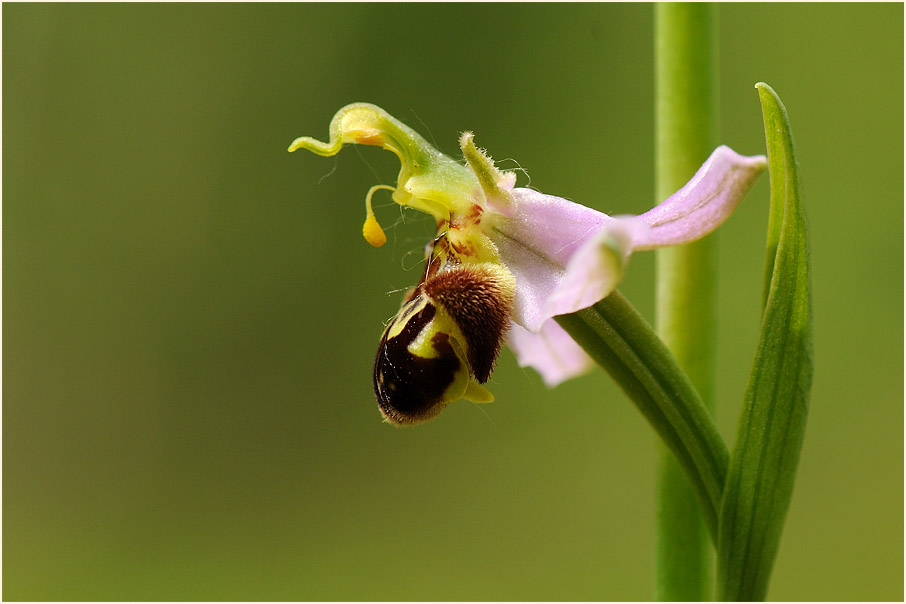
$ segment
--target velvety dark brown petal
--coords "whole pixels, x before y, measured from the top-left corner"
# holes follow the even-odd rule
[[[423,285],[424,293],[445,311],[458,326],[466,340],[465,347],[472,374],[479,383],[485,383],[490,375],[510,323],[510,315],[513,305],[513,281],[508,272],[497,265],[476,264],[472,265],[457,265],[427,280]]]

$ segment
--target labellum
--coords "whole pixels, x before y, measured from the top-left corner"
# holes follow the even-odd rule
[[[489,379],[509,326],[513,302],[514,280],[507,270],[499,264],[487,262],[465,262],[451,253],[446,235],[440,235],[427,258],[425,274],[418,286],[408,294],[400,310],[385,330],[380,342],[374,366],[373,384],[380,411],[389,423],[408,425],[424,422],[441,412],[447,404],[462,398],[476,402],[490,402],[494,397],[481,385]]]

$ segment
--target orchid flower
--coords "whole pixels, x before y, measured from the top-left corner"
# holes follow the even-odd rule
[[[425,271],[420,284],[407,295],[403,306],[385,330],[375,363],[374,388],[381,412],[389,423],[413,424],[432,418],[451,402],[462,398],[487,403],[494,398],[481,384],[488,380],[506,334],[521,366],[533,366],[550,387],[584,372],[593,364],[587,355],[552,318],[594,305],[613,291],[623,278],[631,252],[687,243],[705,236],[726,220],[767,165],[764,156],[744,157],[724,146],[718,147],[688,183],[668,199],[643,215],[612,217],[582,205],[526,188],[515,188],[515,173],[500,171],[466,131],[459,139],[465,165],[439,152],[417,133],[374,105],[357,103],[342,108],[331,120],[328,143],[305,137],[296,139],[288,150],[306,149],[323,156],[333,156],[347,143],[381,146],[395,153],[402,163],[396,186],[376,185],[367,194],[363,237],[375,247],[387,241],[370,201],[376,190],[389,189],[396,204],[426,212],[435,218],[438,234],[428,248]]]

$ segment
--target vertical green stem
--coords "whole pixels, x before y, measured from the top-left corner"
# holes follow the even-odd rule
[[[677,190],[691,177],[717,144],[718,132],[717,79],[717,7],[713,4],[661,3],[656,6],[655,23],[656,199],[662,200]],[[713,235],[683,247],[662,249],[657,252],[657,292],[656,325],[659,333],[695,386],[712,413],[714,409],[716,303],[715,299],[716,241]],[[656,596],[660,601],[701,601],[710,599],[712,588],[712,551],[698,502],[680,467],[662,444],[657,491],[657,523]]]

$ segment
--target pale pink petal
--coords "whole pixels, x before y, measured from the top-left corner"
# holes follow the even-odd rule
[[[498,216],[494,226],[495,240],[503,263],[513,272],[517,285],[513,321],[535,332],[551,315],[546,306],[547,300],[565,281],[567,264],[576,252],[591,239],[602,232],[604,225],[615,221],[605,214],[561,198],[542,194],[533,190],[521,188],[512,190],[515,206],[512,216]]]
[[[547,387],[553,387],[564,381],[585,373],[593,367],[593,361],[554,320],[548,320],[541,327],[538,333],[531,332],[513,323],[509,334],[508,345],[512,348],[521,367],[531,367],[538,371]]]
[[[634,217],[622,217],[608,221],[607,226],[590,238],[574,253],[567,263],[564,274],[557,287],[549,295],[544,303],[542,316],[546,319],[558,315],[571,313],[590,306],[601,300],[613,291],[622,279],[632,248],[633,241],[640,239],[648,229],[647,225]]]
[[[633,247],[637,250],[688,243],[706,235],[718,227],[740,203],[767,165],[765,156],[743,157],[725,145],[716,149],[688,183],[665,201],[639,217],[651,227],[646,236],[636,241]]]
[[[515,306],[512,318],[515,323],[533,332],[539,331],[553,316],[570,313],[592,305],[607,296],[622,279],[628,257],[632,251],[685,243],[706,235],[723,222],[741,201],[766,166],[764,156],[744,157],[723,146],[718,147],[689,183],[663,203],[639,217],[611,217],[592,209],[561,198],[522,188],[512,190],[513,211],[505,215],[494,213],[492,227],[501,260],[512,272],[516,280]]]

